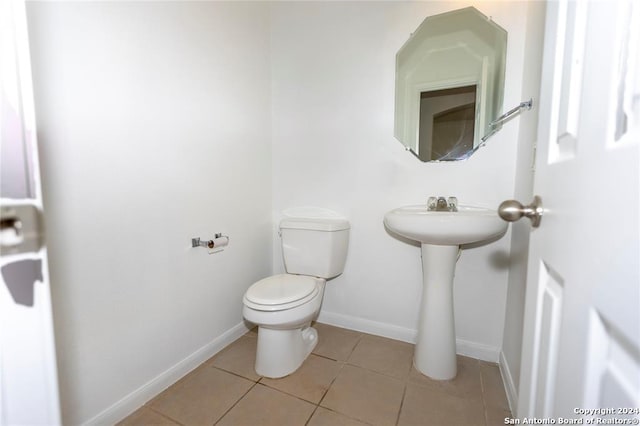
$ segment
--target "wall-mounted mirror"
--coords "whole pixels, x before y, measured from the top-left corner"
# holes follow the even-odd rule
[[[395,136],[422,161],[450,161],[468,158],[482,144],[482,138],[493,130],[489,123],[498,117],[502,109],[507,39],[507,32],[472,6],[426,18],[396,55]]]

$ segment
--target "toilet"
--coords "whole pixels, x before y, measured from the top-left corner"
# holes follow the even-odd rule
[[[279,378],[290,374],[297,370],[317,344],[317,331],[310,325],[319,313],[323,297],[326,281],[341,274],[344,269],[348,246],[350,224],[345,218],[285,218],[279,224],[285,269],[287,273],[267,277],[253,284],[246,292],[243,298],[243,316],[248,322],[258,325],[258,337],[255,369],[257,374],[270,378]]]

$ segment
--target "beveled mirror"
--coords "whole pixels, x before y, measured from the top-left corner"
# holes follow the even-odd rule
[[[427,17],[396,54],[395,137],[422,161],[450,161],[466,159],[483,143],[482,139],[497,129],[490,124],[502,111],[507,40],[507,32],[472,6],[437,15]]]

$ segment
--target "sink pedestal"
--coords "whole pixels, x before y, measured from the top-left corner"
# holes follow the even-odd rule
[[[436,380],[448,380],[456,377],[456,348],[453,301],[453,278],[460,245],[463,245],[496,239],[504,235],[508,225],[498,215],[495,210],[458,204],[457,210],[442,211],[432,210],[423,205],[412,205],[394,209],[385,214],[384,223],[389,230],[399,235],[421,243],[423,272],[423,290],[418,328],[417,342],[415,348],[414,365],[422,373]]]
[[[448,380],[454,378],[457,372],[456,357],[456,347],[453,302],[453,284],[454,272],[459,250],[458,245],[434,245],[421,243],[423,274],[423,290],[420,311],[420,317],[417,340],[415,347],[414,362],[415,366],[419,371],[427,376],[437,380]]]

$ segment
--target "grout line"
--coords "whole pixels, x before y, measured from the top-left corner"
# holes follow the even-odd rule
[[[147,408],[154,412],[155,413],[179,425],[183,426],[183,423],[182,423],[166,414],[163,413],[152,407],[148,406]]]
[[[337,373],[330,383],[329,385],[316,405],[320,406],[327,394],[342,371],[345,364],[345,363],[337,361],[335,362],[338,362],[340,366]]]
[[[358,366],[345,363],[347,362],[340,362],[341,365],[337,375],[332,381],[321,399],[317,405],[327,410],[331,411],[340,415],[357,421],[361,423],[369,425],[370,423],[364,421],[364,420],[356,418],[344,413],[322,405],[321,404],[336,380],[342,371],[345,365],[351,366],[355,368],[358,368],[375,373],[380,374],[386,377],[392,378],[398,380],[396,377],[385,375],[381,373]],[[406,380],[403,383],[403,393],[401,403],[401,409],[404,398],[406,390]],[[396,424],[399,419],[400,408],[397,415]]]
[[[358,332],[359,334],[353,346],[344,361],[335,359],[312,352],[305,362],[313,355],[337,363],[338,367],[337,372],[324,391],[321,397],[317,403],[311,402],[296,395],[271,386],[264,381],[265,377],[259,375],[256,380],[248,378],[232,371],[213,365],[214,356],[205,361],[167,389],[178,384],[194,371],[203,366],[227,373],[250,382],[251,386],[219,417],[214,424],[218,424],[258,385],[280,393],[314,406],[310,416],[303,424],[309,426],[311,420],[320,407],[338,415],[364,423],[368,423],[336,410],[321,405],[339,376],[344,372],[346,365],[402,382],[403,388],[401,400],[394,424],[398,425],[405,404],[413,366],[413,361],[404,379],[359,365],[349,361],[353,356],[357,348],[369,334]],[[479,376],[484,419],[482,425],[489,425],[488,411],[489,411],[487,396],[488,386],[491,382],[482,375],[482,361],[476,360],[478,368],[477,372]],[[148,405],[159,396],[162,392],[143,405],[163,418],[181,425],[178,421]],[[437,388],[436,392],[450,394],[447,390]],[[239,338],[256,338],[248,333]],[[225,350],[229,348],[230,344]]]
[[[257,383],[259,384],[270,389],[284,394],[293,397],[297,399],[313,405],[317,405],[319,404],[305,399],[293,393],[271,386],[268,383],[262,382]]]
[[[364,336],[363,332],[362,334],[361,332],[356,342],[351,351],[347,357],[345,362],[349,360],[355,351],[356,347],[360,344]]]
[[[483,410],[485,425],[489,425],[488,412],[486,400],[485,393],[485,385],[482,373],[482,367],[479,363],[478,373],[480,377],[481,392],[482,396]]]
[[[232,371],[227,370],[223,368],[212,365],[210,365],[210,367],[224,372],[249,381],[253,383],[258,383],[263,377],[261,376],[256,380],[248,378]]]
[[[406,381],[404,384],[403,393],[400,406],[398,412],[396,419],[396,423],[395,421],[396,426],[399,424],[400,414],[401,414],[404,403],[404,400],[406,395],[407,387],[408,383]]]
[[[338,362],[344,363],[346,361],[343,361],[333,358],[323,355],[312,352],[309,356],[313,355],[318,357],[333,361]]]
[[[317,405],[315,405],[315,407],[313,411],[305,423],[305,426],[307,426],[317,410],[318,410],[319,406]]]
[[[331,408],[326,407],[322,406],[318,406],[318,408],[322,408],[333,413],[335,413],[339,415],[358,422],[366,425],[370,425],[372,426],[374,425],[363,420],[346,414]]]
[[[343,364],[348,365],[357,368],[358,368],[377,374],[400,381],[401,382],[407,382],[409,378],[409,375],[411,370],[409,370],[409,374],[406,375],[405,378],[399,378],[396,376],[366,367],[360,365],[354,364],[347,362]]]
[[[219,423],[239,402],[246,397],[246,395],[259,383],[255,382],[254,382],[252,386],[239,398],[238,399],[233,405],[221,415],[219,419],[214,422],[214,425]]]
[[[361,332],[358,340],[349,354],[347,358],[344,362],[349,365],[360,368],[392,378],[405,382],[407,381],[410,375],[413,364],[413,356],[408,370],[406,375],[402,378],[383,372],[376,370],[350,362],[349,361],[351,357],[355,351],[357,347],[361,342],[364,337],[369,334]],[[379,336],[371,335],[370,336],[378,337],[383,339],[394,340]]]
[[[297,399],[297,400],[316,406],[319,404],[317,404],[302,398],[301,397],[276,388],[271,387],[264,383],[255,383],[272,390],[281,393],[285,395],[290,396]]]

